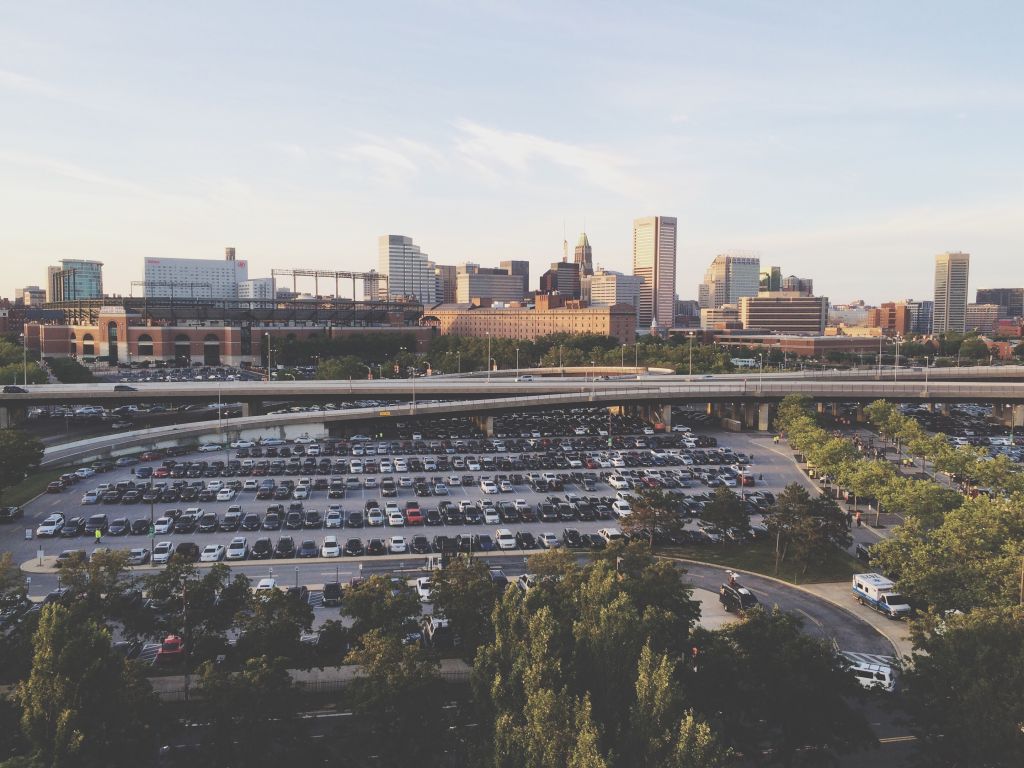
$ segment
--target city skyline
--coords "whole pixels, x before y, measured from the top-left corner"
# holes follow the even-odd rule
[[[632,219],[655,210],[678,218],[676,293],[688,299],[715,254],[742,249],[815,280],[816,291],[840,301],[931,295],[924,276],[937,252],[972,252],[972,286],[1019,285],[1021,155],[1011,128],[1024,108],[1021,80],[1002,57],[1024,10],[1010,6],[993,15],[948,3],[924,20],[914,8],[876,4],[839,9],[803,4],[653,4],[658,25],[624,10],[579,4],[458,7],[435,2],[384,10],[311,3],[301,15],[271,4],[165,7],[156,15],[125,2],[94,8],[58,3],[13,5],[0,28],[0,87],[5,119],[0,122],[0,200],[6,215],[0,235],[4,295],[46,281],[46,267],[67,258],[103,261],[107,292],[128,294],[141,258],[217,258],[225,242],[236,244],[256,276],[280,266],[365,270],[375,266],[375,239],[383,232],[406,232],[440,264],[527,259],[536,275],[559,257],[563,234],[586,231],[598,254],[594,266],[630,272]],[[416,41],[380,56],[381,39]]]

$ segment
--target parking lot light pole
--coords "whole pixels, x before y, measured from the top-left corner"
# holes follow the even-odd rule
[[[519,378],[520,361],[519,357],[520,349],[519,347],[516,347],[516,378]]]

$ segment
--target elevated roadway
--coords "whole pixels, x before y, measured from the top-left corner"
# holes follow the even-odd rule
[[[1024,413],[1024,382],[928,382],[845,381],[745,379],[736,376],[689,382],[666,381],[667,377],[652,381],[530,382],[482,385],[478,382],[446,382],[444,387],[426,387],[426,394],[445,394],[456,399],[427,402],[410,400],[398,405],[246,416],[224,421],[162,427],[54,446],[46,450],[45,464],[55,465],[107,455],[116,455],[149,446],[193,443],[206,439],[252,438],[271,434],[284,436],[350,434],[366,431],[373,422],[431,416],[467,415],[477,419],[483,430],[490,431],[494,414],[590,406],[632,408],[651,421],[670,425],[672,405],[701,404],[748,427],[767,430],[771,406],[789,394],[803,394],[823,404],[852,403],[865,404],[881,398],[897,402],[968,402],[991,403]],[[329,382],[263,383],[263,387],[280,390],[277,397],[288,399],[302,391],[303,397],[327,402],[357,396],[362,399],[399,400],[410,392],[408,382]],[[225,399],[235,399],[236,394],[224,394]],[[178,385],[149,385],[145,388],[171,386]]]

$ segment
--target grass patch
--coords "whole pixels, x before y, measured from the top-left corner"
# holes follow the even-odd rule
[[[774,541],[763,540],[745,546],[727,545],[710,545],[671,547],[657,547],[656,554],[679,557],[730,567],[742,571],[773,576],[794,584],[805,584],[826,582],[849,581],[853,574],[863,570],[863,566],[854,558],[844,551],[836,550],[832,557],[821,565],[811,566],[802,574],[790,563],[784,561],[776,575],[775,570],[775,558]]]
[[[0,498],[0,504],[7,506],[21,506],[45,491],[46,487],[50,482],[58,479],[63,474],[69,470],[65,468],[39,470],[19,483],[4,490]]]

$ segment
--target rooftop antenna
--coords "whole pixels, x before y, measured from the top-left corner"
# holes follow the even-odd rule
[[[563,217],[563,262],[568,262],[568,243],[567,238],[566,223]]]

